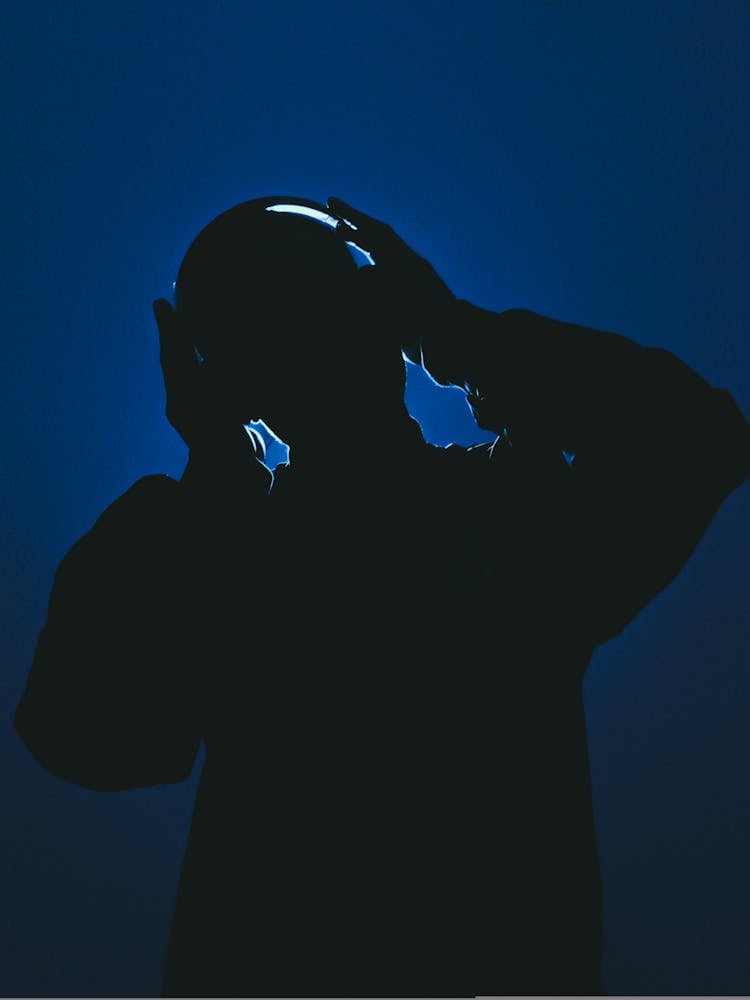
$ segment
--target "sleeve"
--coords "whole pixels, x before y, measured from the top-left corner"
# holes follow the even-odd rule
[[[620,428],[620,419],[612,419],[612,437],[606,438],[607,411],[602,411],[605,425],[575,457],[569,479],[577,544],[572,557],[581,575],[574,592],[583,609],[591,609],[595,643],[602,643],[620,633],[681,571],[700,542],[725,499],[745,482],[750,472],[750,426],[727,391],[711,387],[671,353],[657,349],[641,349],[643,388],[633,401],[627,427]]]
[[[454,316],[455,332],[443,330],[425,350],[425,366],[441,380],[472,387],[479,396],[478,422],[507,438],[531,467],[534,457],[565,453],[572,463],[547,501],[556,506],[554,522],[566,536],[564,554],[571,612],[589,630],[592,643],[599,644],[618,634],[683,569],[724,500],[747,480],[750,470],[750,425],[727,390],[713,387],[670,351],[640,345],[624,336],[550,319],[522,309],[494,313],[461,301]]]
[[[179,484],[165,475],[142,478],[107,509],[92,528],[66,554],[56,571],[45,624],[39,635],[27,683],[14,714],[14,728],[36,760],[53,775],[93,790],[112,791],[180,781],[190,776],[201,738],[196,707],[194,673],[186,627],[187,568],[183,556],[186,526]]]

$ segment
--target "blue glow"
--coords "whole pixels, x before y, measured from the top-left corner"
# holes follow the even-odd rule
[[[167,419],[151,303],[170,283],[191,238],[221,211],[268,191],[279,204],[292,192],[336,193],[395,226],[467,302],[492,311],[517,307],[631,336],[645,345],[673,350],[750,412],[748,310],[747,94],[750,89],[748,2],[565,3],[359,4],[3,3],[3,115],[13,146],[4,159],[2,269],[9,360],[0,371],[4,407],[3,658],[3,755],[2,990],[5,997],[157,997],[170,914],[205,751],[187,782],[117,793],[93,793],[42,773],[8,725],[11,707],[25,682],[58,560],[117,496],[146,473],[184,474],[187,447]],[[615,995],[744,995],[750,993],[747,755],[748,519],[750,488],[747,484],[726,503],[684,571],[626,631],[596,651],[583,688],[606,906],[606,993]],[[459,441],[472,430],[458,390],[433,389],[424,370],[409,368],[406,401],[428,440]],[[472,653],[480,658],[485,640],[474,633]],[[467,430],[450,432],[448,409]],[[585,471],[575,456],[566,479]]]

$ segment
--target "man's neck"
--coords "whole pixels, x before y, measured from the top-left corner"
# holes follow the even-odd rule
[[[366,474],[368,470],[388,464],[397,464],[413,453],[414,448],[425,443],[419,426],[404,407],[394,412],[374,416],[371,412],[338,414],[329,418],[321,417],[290,441],[290,471],[307,475],[319,475],[327,470],[333,474]]]

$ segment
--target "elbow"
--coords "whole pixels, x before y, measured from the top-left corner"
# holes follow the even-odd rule
[[[200,741],[198,735],[172,739],[165,732],[159,739],[141,740],[134,746],[132,732],[129,739],[124,734],[113,732],[111,727],[78,725],[69,717],[61,724],[52,719],[49,711],[33,708],[27,698],[22,698],[15,711],[12,720],[14,730],[34,760],[51,776],[91,791],[100,792],[118,792],[164,784],[174,784],[187,780],[192,772]]]
[[[52,732],[47,720],[42,719],[31,709],[27,700],[22,699],[13,716],[13,728],[28,752],[37,764],[51,776],[91,790],[111,790],[102,786],[102,775],[83,765],[80,755],[56,733]]]
[[[80,737],[72,737],[60,731],[59,727],[52,725],[47,713],[35,712],[26,699],[22,699],[13,715],[13,728],[35,762],[51,776],[91,791],[118,791],[133,786],[123,783],[121,775],[112,774],[105,765],[102,754],[91,751],[87,753],[81,743]]]

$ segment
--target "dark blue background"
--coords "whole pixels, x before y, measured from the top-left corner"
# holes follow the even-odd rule
[[[673,350],[750,412],[748,339],[750,6],[742,0],[599,3],[592,0],[380,0],[374,4],[340,2],[51,2],[2,4],[0,20],[2,386],[2,712],[2,888],[0,892],[0,992],[6,996],[155,996],[198,770],[185,785],[118,794],[94,794],[49,777],[32,761],[8,725],[30,662],[57,562],[107,505],[143,473],[181,473],[185,449],[166,421],[151,300],[169,292],[182,252],[201,226],[236,201],[277,191],[321,199],[333,193],[388,221],[438,268],[456,293],[490,309],[523,306]],[[750,994],[749,728],[748,487],[727,500],[683,573],[626,632],[596,653],[586,687],[597,818],[606,889],[607,985],[610,994]]]

